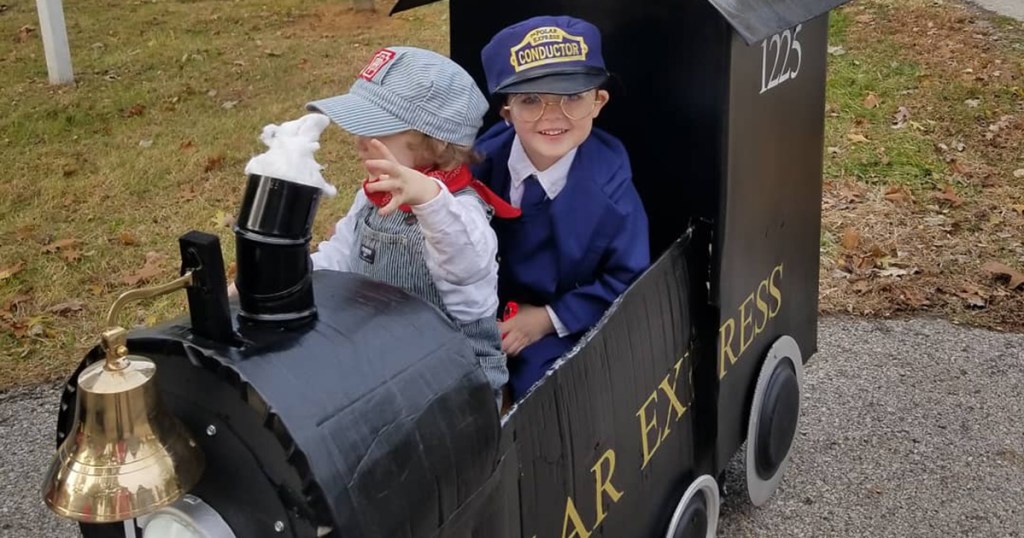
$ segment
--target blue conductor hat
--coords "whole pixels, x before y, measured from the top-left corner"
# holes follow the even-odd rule
[[[605,67],[601,51],[601,35],[597,27],[587,21],[567,16],[538,16],[509,26],[497,33],[483,49],[481,55],[489,92],[493,94],[522,93],[545,93],[567,95],[575,94],[598,87],[606,81],[609,75]]]

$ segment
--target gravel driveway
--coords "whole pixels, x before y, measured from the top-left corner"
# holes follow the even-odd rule
[[[1009,335],[959,327],[937,320],[873,321],[834,319],[821,320],[819,351],[806,370],[805,408],[792,462],[779,490],[766,506],[756,509],[742,502],[742,473],[738,458],[730,467],[727,486],[732,493],[726,499],[718,534],[722,537],[950,537],[955,536],[1024,537],[1024,335]],[[74,526],[48,513],[40,499],[40,480],[51,455],[57,391],[53,386],[19,389],[0,396],[0,536],[17,538],[77,536]]]

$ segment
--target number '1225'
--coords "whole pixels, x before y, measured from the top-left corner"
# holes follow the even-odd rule
[[[767,39],[762,42],[762,66],[761,89],[759,93],[763,93],[788,80],[796,78],[800,68],[802,57],[801,45],[797,39],[797,35],[803,26],[798,24],[792,32],[788,29]],[[791,58],[795,54],[794,65],[790,66]]]

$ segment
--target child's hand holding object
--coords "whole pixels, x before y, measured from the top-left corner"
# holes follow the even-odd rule
[[[526,347],[556,330],[545,307],[524,304],[518,306],[518,312],[512,318],[507,317],[498,323],[499,329],[503,336],[502,343],[502,350],[511,357],[517,355]]]

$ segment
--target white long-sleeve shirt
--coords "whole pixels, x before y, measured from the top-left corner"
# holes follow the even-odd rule
[[[417,219],[425,240],[424,254],[426,263],[447,309],[455,319],[465,322],[496,315],[498,303],[497,292],[497,238],[489,224],[487,211],[475,196],[454,196],[439,182],[442,191],[433,199],[423,204],[410,207]],[[334,234],[329,240],[319,243],[317,252],[311,255],[315,270],[324,269],[350,272],[350,261],[355,244],[355,226],[359,213],[370,203],[360,187],[346,215],[336,225]]]

